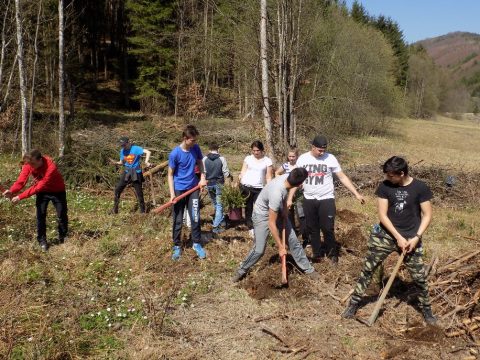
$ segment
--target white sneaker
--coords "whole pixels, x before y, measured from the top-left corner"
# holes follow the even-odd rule
[[[255,238],[254,229],[250,229],[249,232],[250,237],[253,239]]]

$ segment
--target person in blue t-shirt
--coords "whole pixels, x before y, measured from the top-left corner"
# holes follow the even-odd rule
[[[182,134],[183,140],[181,144],[173,149],[169,156],[168,178],[168,182],[171,200],[198,185],[202,187],[206,185],[205,173],[202,160],[203,156],[200,148],[196,142],[199,135],[198,130],[192,125],[187,125]],[[199,196],[200,190],[196,191],[174,203],[173,208],[173,228],[172,232],[173,242],[173,251],[172,260],[178,260],[181,255],[181,235],[184,211],[186,204],[191,221],[191,234],[193,242],[193,248],[201,260],[206,257],[205,251],[200,243],[201,238],[200,217],[200,205]],[[200,170],[201,175],[199,180],[195,173],[196,165]]]
[[[121,194],[127,185],[131,183],[135,190],[135,191],[139,205],[140,212],[145,214],[145,205],[142,188],[143,176],[140,164],[142,155],[145,154],[145,163],[147,167],[150,166],[149,160],[151,155],[150,151],[141,147],[131,143],[128,137],[121,137],[119,141],[121,146],[119,161],[118,162],[110,159],[111,163],[117,165],[123,165],[124,168],[115,189],[114,202],[114,206],[111,212],[114,214],[118,213],[119,202]]]

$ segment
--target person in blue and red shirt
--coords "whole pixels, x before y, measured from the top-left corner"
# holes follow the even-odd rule
[[[10,199],[15,204],[24,199],[36,195],[37,239],[43,251],[48,251],[48,245],[46,237],[46,220],[48,203],[51,201],[56,209],[58,226],[59,240],[60,244],[64,242],[68,231],[68,213],[65,186],[63,178],[52,159],[46,156],[43,156],[39,150],[34,150],[23,156],[23,165],[19,177],[9,190],[5,191],[3,195]],[[33,183],[29,188],[20,193],[26,184],[30,176],[33,178]]]
[[[145,205],[142,186],[143,180],[142,170],[140,164],[142,155],[145,154],[145,166],[150,166],[149,160],[151,155],[150,151],[141,147],[131,143],[128,137],[121,137],[119,141],[121,146],[120,155],[120,160],[117,162],[111,159],[111,162],[115,165],[124,165],[124,170],[121,175],[115,189],[114,202],[114,207],[110,213],[117,214],[119,205],[120,197],[126,186],[131,183],[135,191],[139,205],[140,212],[145,214]]]
[[[179,146],[175,147],[169,155],[168,182],[171,200],[198,185],[202,187],[206,185],[205,173],[202,160],[203,156],[199,145],[196,143],[199,133],[195,126],[191,125],[187,125],[182,134],[183,141]],[[172,260],[179,260],[181,255],[181,233],[183,222],[183,215],[186,204],[191,221],[191,234],[193,242],[193,248],[200,259],[204,259],[206,254],[201,244],[200,212],[199,189],[184,198],[174,203],[173,208],[173,227],[172,231],[173,243],[173,249]],[[196,176],[195,171],[196,165],[200,171],[200,179]]]

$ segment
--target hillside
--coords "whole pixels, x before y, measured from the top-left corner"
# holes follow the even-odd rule
[[[114,191],[102,191],[99,185],[69,188],[70,236],[63,246],[54,244],[47,253],[39,253],[35,238],[33,198],[14,206],[0,197],[0,359],[7,359],[267,359],[453,359],[464,358],[477,348],[467,336],[444,336],[462,328],[457,319],[480,319],[478,307],[469,308],[469,314],[459,311],[457,316],[449,316],[455,304],[468,305],[473,293],[480,294],[477,263],[465,262],[474,272],[472,277],[453,279],[449,272],[441,273],[441,266],[478,246],[478,173],[480,130],[477,122],[440,118],[436,120],[393,120],[391,135],[382,137],[346,138],[332,142],[331,147],[349,175],[367,197],[367,202],[363,207],[342,187],[338,187],[336,233],[342,245],[341,261],[335,268],[327,260],[315,265],[322,281],[315,283],[302,276],[289,262],[289,288],[280,287],[280,267],[275,249],[270,242],[265,255],[246,280],[233,287],[229,278],[252,245],[244,224],[232,222],[226,232],[214,239],[210,233],[213,208],[203,195],[202,236],[207,253],[206,261],[198,261],[190,248],[178,263],[171,262],[170,216],[166,213],[158,216],[137,214],[132,189],[126,189],[118,216],[108,215]],[[439,274],[430,278],[434,312],[441,318],[440,328],[423,327],[420,315],[408,302],[412,295],[408,274],[403,270],[387,298],[383,312],[373,327],[369,328],[357,321],[341,321],[340,314],[346,306],[343,302],[359,273],[366,250],[368,231],[376,219],[374,184],[383,177],[377,163],[393,153],[402,153],[411,161],[413,174],[427,181],[435,191],[435,219],[425,238],[426,261],[432,265],[437,258]],[[129,114],[115,125],[107,122],[104,111],[91,115],[90,126],[71,137],[78,151],[89,141],[96,141],[99,154],[101,137],[109,157],[118,150],[109,140],[126,131],[141,144],[153,145],[152,134],[162,142],[153,153],[152,162],[158,163],[164,158],[163,149],[175,146],[181,123],[159,118],[151,120]],[[206,141],[219,141],[233,173],[237,177],[251,138],[258,136],[258,126],[253,120],[240,127],[235,120],[217,118],[196,121],[201,133],[200,144],[204,149]],[[157,205],[165,200],[165,176],[159,173],[154,179],[156,195],[146,191],[148,203],[156,197]],[[1,154],[0,164],[12,178],[18,171],[18,157]],[[357,314],[365,320],[372,312],[378,288],[370,288],[372,296]],[[49,238],[56,236],[54,211],[50,207],[48,221]],[[446,174],[456,176],[458,186],[446,190],[443,183]],[[387,262],[385,274],[389,274],[396,260],[395,254]],[[301,149],[308,149],[307,140],[302,138]],[[121,114],[111,112],[109,119]],[[450,287],[438,287],[451,281]]]
[[[445,68],[450,69],[457,79],[462,80],[469,88],[474,96],[479,96],[480,92],[480,34],[461,32],[455,32],[441,36],[420,41],[417,43],[422,45],[437,64]]]

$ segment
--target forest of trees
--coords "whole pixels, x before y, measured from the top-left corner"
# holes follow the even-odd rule
[[[31,147],[33,122],[55,121],[58,131],[58,152],[61,157],[65,150],[65,133],[75,116],[75,105],[81,92],[95,92],[101,82],[114,84],[121,96],[121,106],[127,110],[140,110],[146,114],[179,116],[189,121],[202,117],[217,116],[263,121],[268,146],[279,150],[296,144],[298,134],[320,131],[330,134],[373,134],[384,130],[389,118],[402,116],[429,117],[440,111],[465,112],[470,105],[467,92],[435,65],[422,48],[408,45],[397,22],[385,16],[371,17],[357,1],[350,10],[342,2],[331,0],[40,0],[5,0],[0,3],[0,125],[2,141],[8,136],[19,140],[23,153]]]

